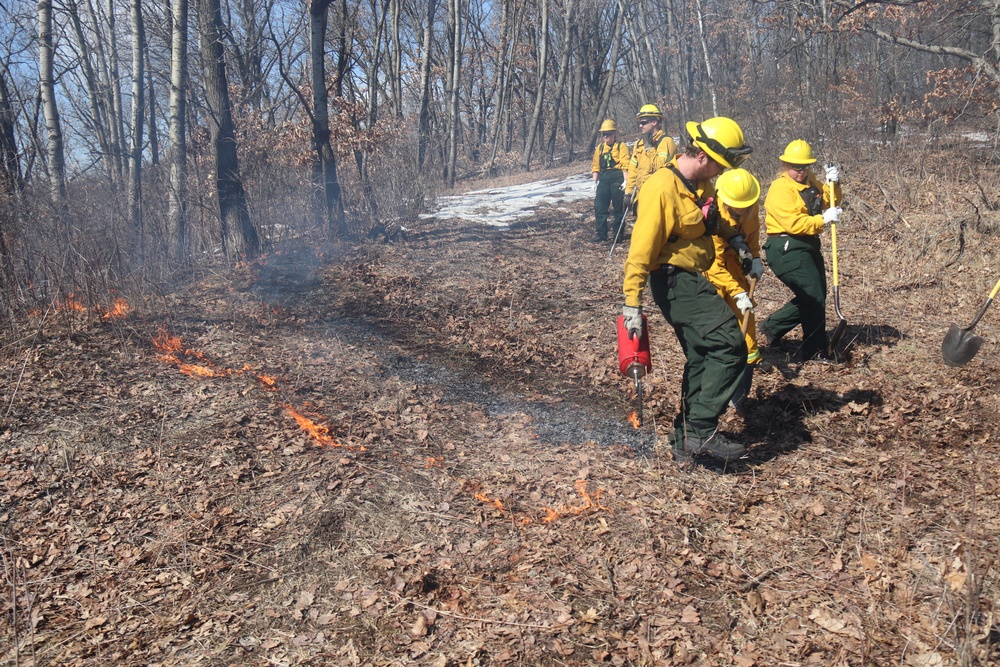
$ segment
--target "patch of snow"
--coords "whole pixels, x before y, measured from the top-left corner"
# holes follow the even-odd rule
[[[592,180],[589,174],[580,174],[562,178],[547,179],[518,185],[474,191],[460,195],[438,197],[439,208],[432,213],[422,214],[421,218],[458,219],[498,227],[507,227],[518,219],[531,216],[540,205],[549,206],[593,198]]]
[[[978,131],[976,132],[963,132],[961,136],[970,141],[985,144],[989,143],[991,140],[989,133]]]

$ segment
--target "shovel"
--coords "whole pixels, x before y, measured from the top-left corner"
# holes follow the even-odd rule
[[[750,315],[752,311],[747,311],[741,321],[740,327],[742,335],[746,335],[749,324]],[[750,286],[748,292],[748,296],[752,302],[757,282],[757,278],[752,278],[750,281]]]
[[[981,336],[973,334],[972,330],[982,317],[1000,290],[1000,280],[998,280],[987,298],[970,324],[966,328],[961,328],[952,323],[942,343],[942,355],[946,364],[950,366],[962,366],[972,359],[980,348],[984,340]]]
[[[832,253],[832,268],[833,288],[835,311],[839,319],[837,324],[833,331],[829,336],[829,348],[828,352],[829,356],[834,357],[836,348],[845,334],[847,326],[847,321],[841,311],[839,297],[839,279],[836,223],[831,221],[830,226]],[[831,207],[836,206],[835,183],[831,183]]]

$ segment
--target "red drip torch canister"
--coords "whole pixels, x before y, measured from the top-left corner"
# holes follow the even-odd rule
[[[652,370],[646,315],[642,314],[642,323],[641,334],[630,339],[628,330],[624,327],[624,316],[619,316],[617,320],[618,352],[620,373],[636,382]]]

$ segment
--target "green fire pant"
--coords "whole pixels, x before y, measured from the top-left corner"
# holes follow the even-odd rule
[[[623,192],[620,187],[624,180],[623,171],[616,169],[609,169],[599,173],[597,190],[595,198],[596,236],[600,238],[607,238],[609,229],[608,220],[609,206],[613,207],[613,227],[612,234],[617,234],[618,226],[621,222],[624,214],[623,205]]]
[[[684,435],[708,438],[717,430],[719,417],[725,412],[742,379],[747,357],[747,346],[736,317],[711,284],[699,273],[684,271],[668,265],[650,273],[649,282],[652,296],[668,323],[673,327],[686,358],[682,383],[682,410],[674,422],[676,430],[671,443],[682,448]]]
[[[827,288],[825,267],[819,235],[780,235],[768,238],[764,246],[769,267],[775,274],[794,294],[793,298],[763,322],[763,327],[772,340],[783,336],[798,325],[802,326],[803,342],[799,353],[805,360],[828,349],[828,341],[826,327],[826,300]]]

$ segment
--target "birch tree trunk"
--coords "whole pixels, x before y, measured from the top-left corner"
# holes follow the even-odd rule
[[[229,260],[244,254],[246,258],[256,257],[260,249],[259,238],[251,220],[238,164],[237,150],[223,49],[220,0],[198,0],[200,46],[205,92],[211,136],[216,158],[216,179],[222,235],[223,249]]]
[[[132,0],[131,5],[132,41],[132,99],[129,183],[129,210],[135,246],[139,253],[140,258],[144,258],[144,232],[142,216],[141,185],[141,168],[143,141],[145,74],[145,33],[142,15],[142,0]]]
[[[711,62],[707,38],[705,30],[703,13],[701,0],[696,0],[696,6],[699,37],[702,49],[706,71],[706,75],[712,108],[712,117],[718,116],[718,108],[717,95]]]
[[[539,30],[540,36],[540,42],[537,66],[537,86],[533,112],[526,133],[526,144],[523,164],[525,171],[530,171],[531,158],[538,130],[538,126],[543,106],[545,87],[547,76],[547,68],[549,33],[548,24],[548,0],[539,0],[541,19]]]
[[[61,218],[66,212],[66,196],[64,143],[54,85],[54,50],[52,34],[53,14],[51,0],[38,0],[39,71],[40,94],[48,139],[47,145],[48,169],[51,199],[57,213]]]
[[[187,256],[187,192],[186,185],[187,169],[186,118],[188,75],[188,0],[173,0],[172,11],[171,62],[171,83],[169,107],[170,177],[168,229],[170,254],[176,262],[182,261]]]

